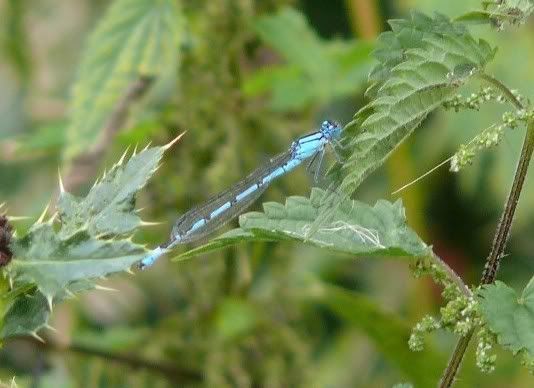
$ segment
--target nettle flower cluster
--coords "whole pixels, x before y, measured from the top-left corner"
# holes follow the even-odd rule
[[[507,128],[513,129],[534,119],[534,108],[530,107],[525,99],[516,91],[512,91],[516,99],[529,108],[524,109],[520,109],[514,112],[507,111],[503,113],[502,118],[500,123],[490,125],[467,143],[460,145],[457,152],[451,157],[450,166],[450,171],[454,172],[458,172],[464,167],[472,164],[475,157],[478,153],[486,149],[497,146],[503,138],[504,132]],[[491,101],[495,101],[502,104],[506,102],[506,98],[491,87],[486,87],[481,89],[478,93],[472,93],[466,97],[459,94],[448,100],[442,105],[447,109],[453,109],[457,112],[463,109],[478,110],[482,104]]]
[[[497,339],[486,327],[480,312],[475,290],[469,290],[462,292],[454,282],[450,280],[445,271],[439,266],[426,259],[421,259],[413,267],[414,276],[418,277],[429,275],[440,285],[444,287],[442,295],[448,303],[440,309],[441,316],[439,319],[428,315],[423,317],[421,321],[413,328],[408,344],[412,351],[422,351],[424,347],[424,335],[442,329],[464,337],[472,330],[477,330],[477,342],[476,357],[477,365],[484,373],[491,373],[495,368],[496,356],[492,351]]]

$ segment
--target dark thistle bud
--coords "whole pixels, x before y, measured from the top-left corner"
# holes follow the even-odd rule
[[[0,215],[0,267],[4,267],[10,262],[13,255],[9,247],[11,241],[12,233],[12,228],[8,221],[7,217]]]

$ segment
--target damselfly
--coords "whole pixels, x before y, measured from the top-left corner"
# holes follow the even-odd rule
[[[303,136],[296,140],[287,151],[276,156],[225,191],[209,199],[203,204],[193,208],[181,216],[174,225],[169,241],[153,250],[140,262],[139,267],[143,269],[154,264],[158,258],[177,245],[197,241],[207,236],[240,214],[254,202],[266,189],[273,180],[289,172],[306,160],[312,158],[312,163],[318,156],[318,173],[325,151],[326,145],[338,144],[342,129],[340,125],[332,121],[324,121],[319,131]]]

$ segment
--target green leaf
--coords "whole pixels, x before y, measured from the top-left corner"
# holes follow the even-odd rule
[[[7,312],[2,318],[2,326],[0,332],[0,339],[18,336],[29,335],[41,339],[38,335],[39,330],[48,326],[48,321],[51,313],[49,301],[40,291],[33,289],[19,295],[11,304]],[[72,293],[84,291],[93,288],[93,284],[85,280],[73,283],[69,288]],[[71,296],[67,292],[63,291],[54,298],[53,303],[59,303]],[[23,291],[27,287],[22,287]]]
[[[45,296],[39,292],[31,294],[27,294],[20,297],[15,301],[2,319],[3,323],[0,333],[0,338],[3,339],[10,337],[26,335],[31,335],[35,336],[37,332],[47,324],[50,312],[47,300]]]
[[[431,347],[426,348],[423,353],[411,352],[408,347],[408,341],[411,331],[410,325],[390,313],[385,312],[377,308],[376,304],[365,296],[361,294],[330,285],[323,284],[316,287],[315,298],[347,323],[364,331],[380,352],[384,358],[401,370],[406,377],[413,381],[415,386],[427,387],[435,385],[439,378],[442,366],[445,362],[445,358]]]
[[[463,24],[450,22],[446,17],[438,15],[433,19],[415,12],[410,20],[390,20],[392,31],[381,34],[375,55],[379,62],[369,77],[372,82],[367,94],[374,96],[372,101],[356,113],[354,120],[345,127],[345,138],[351,153],[345,162],[334,171],[344,176],[341,185],[341,192],[351,194],[368,175],[383,163],[390,153],[434,110],[454,94],[458,87],[466,82],[472,74],[482,70],[488,61],[493,58],[495,50],[482,40],[476,41],[469,33]]]
[[[90,37],[80,65],[78,78],[73,88],[71,124],[67,131],[67,147],[64,153],[67,159],[74,157],[95,141],[104,123],[130,84],[141,76],[159,76],[176,68],[179,52],[181,20],[177,2],[173,0],[116,0],[112,4]]]
[[[369,54],[371,49],[371,43],[355,41],[324,41],[314,32],[302,14],[291,8],[285,8],[274,15],[259,18],[255,24],[255,28],[261,39],[274,48],[286,61],[285,65],[271,66],[261,69],[246,80],[243,89],[245,94],[252,96],[267,92],[271,94],[271,106],[274,110],[285,111],[299,109],[314,102],[319,103],[328,101],[334,98],[352,94],[361,87],[370,68]]]
[[[17,284],[34,283],[51,305],[54,298],[61,294],[71,283],[103,277],[111,273],[124,271],[143,257],[146,253],[145,248],[128,240],[97,240],[83,229],[63,239],[59,233],[55,231],[51,223],[35,224],[24,238],[15,240],[12,245],[14,257],[8,269],[9,274]]]
[[[519,351],[525,350],[532,356],[534,356],[534,276],[524,289],[520,298],[518,298],[516,292],[503,282],[497,281],[493,284],[484,286],[479,292],[480,308],[490,330],[497,335],[498,341],[501,345],[509,349],[515,354]]]
[[[234,299],[226,298],[221,304],[218,309],[215,321],[215,327],[218,337],[223,340],[231,340],[236,337],[250,332],[257,326],[260,320],[261,312],[250,303],[244,300],[233,298]]]
[[[62,236],[68,236],[82,229],[86,229],[93,236],[118,236],[130,234],[143,222],[135,212],[135,205],[136,193],[145,186],[148,180],[156,170],[164,152],[170,145],[166,146],[148,148],[130,158],[126,164],[120,161],[111,168],[91,189],[85,199],[78,198],[65,191],[61,192],[57,207],[62,225],[61,232]]]
[[[64,135],[66,127],[66,123],[62,122],[55,123],[46,125],[35,130],[29,135],[24,136],[20,139],[17,140],[17,152],[26,153],[34,153],[40,151],[47,151],[51,149],[60,148],[64,143]]]
[[[492,19],[492,13],[488,11],[482,10],[477,11],[471,11],[464,14],[454,19],[455,21],[473,24],[486,24],[491,23]]]
[[[391,203],[383,200],[379,201],[372,207],[357,201],[346,200],[337,207],[332,222],[321,225],[316,234],[308,235],[309,228],[323,209],[326,193],[322,190],[314,188],[309,198],[301,197],[289,197],[284,205],[272,202],[264,203],[264,213],[252,212],[240,216],[240,229],[231,231],[211,241],[207,244],[178,256],[177,260],[206,252],[220,249],[240,242],[293,240],[307,243],[330,250],[357,256],[382,256],[419,257],[427,255],[430,249],[407,225],[401,202]]]

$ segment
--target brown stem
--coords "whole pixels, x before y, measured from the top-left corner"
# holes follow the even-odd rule
[[[516,209],[534,149],[534,123],[529,121],[518,165],[516,169],[513,183],[497,228],[490,252],[487,259],[480,284],[489,284],[494,282],[499,268],[501,258],[504,256],[504,252],[510,233]],[[439,385],[442,388],[447,388],[452,386],[467,348],[474,332],[473,328],[467,335],[460,338],[456,346]],[[491,77],[484,74],[482,78],[501,90],[514,106],[519,109],[524,108],[520,101],[514,96],[508,88],[499,81]]]
[[[443,376],[439,386],[441,388],[447,387],[447,388],[452,386],[470,341],[473,335],[474,331],[472,328],[465,336],[460,337],[453,352]]]
[[[69,191],[73,191],[80,187],[87,179],[87,177],[93,176],[107,148],[108,148],[116,134],[125,124],[131,105],[143,96],[154,81],[154,77],[141,76],[129,86],[123,96],[118,102],[102,130],[99,140],[88,152],[75,158],[63,182],[65,187]]]
[[[433,253],[431,259],[436,263],[444,270],[448,273],[448,278],[454,282],[458,288],[461,293],[468,297],[472,297],[472,292],[463,281],[461,277],[444,261],[438,256]]]
[[[45,343],[29,337],[19,338],[20,340],[29,342],[43,351],[64,352],[70,352],[80,354],[86,356],[92,356],[101,358],[113,362],[123,364],[135,369],[146,369],[163,375],[170,380],[177,383],[198,383],[202,381],[202,374],[198,371],[177,366],[173,364],[162,362],[157,362],[137,357],[130,354],[120,354],[94,348],[79,344],[72,344],[65,346],[49,340]]]

